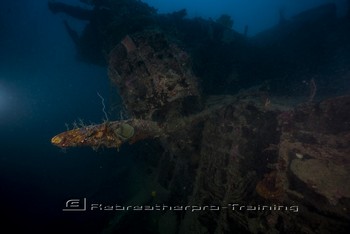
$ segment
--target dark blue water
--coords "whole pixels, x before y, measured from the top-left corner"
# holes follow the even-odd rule
[[[66,230],[72,230],[76,227],[89,230],[99,229],[105,215],[66,215],[62,211],[65,200],[73,198],[88,197],[98,199],[119,201],[123,199],[123,188],[126,181],[121,179],[118,170],[122,172],[129,163],[130,159],[123,150],[118,153],[114,150],[95,152],[89,149],[69,150],[65,153],[50,144],[51,136],[66,130],[65,123],[71,124],[80,118],[86,121],[100,122],[103,117],[101,100],[97,95],[98,91],[105,99],[108,106],[111,94],[106,69],[80,62],[76,58],[76,51],[72,42],[65,32],[61,18],[53,15],[48,11],[46,1],[2,1],[0,19],[0,144],[0,197],[2,217],[6,217],[4,224],[14,230],[44,230],[48,228]],[[75,26],[84,27],[82,23],[77,21]]]

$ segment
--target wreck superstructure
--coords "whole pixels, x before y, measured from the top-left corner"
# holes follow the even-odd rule
[[[318,103],[309,102],[294,108],[277,104],[267,99],[265,91],[257,90],[243,92],[234,96],[203,96],[199,89],[198,80],[191,68],[190,56],[169,40],[159,31],[147,31],[126,36],[109,54],[109,77],[119,90],[131,119],[119,121],[109,121],[101,124],[74,129],[57,135],[52,139],[52,143],[63,148],[81,146],[120,148],[125,143],[133,143],[146,139],[151,139],[161,146],[157,165],[152,168],[153,172],[150,180],[165,192],[166,196],[152,198],[152,202],[161,202],[172,206],[215,206],[226,207],[230,204],[237,204],[238,209],[203,210],[199,212],[166,210],[160,213],[148,213],[159,225],[149,224],[154,232],[164,232],[163,222],[170,223],[174,228],[173,233],[224,233],[236,231],[243,233],[276,233],[280,232],[295,233],[314,233],[335,230],[339,233],[344,233],[349,227],[349,206],[350,192],[344,184],[350,179],[349,142],[350,96],[345,96],[331,99]],[[117,215],[104,232],[128,231],[123,223],[138,218],[131,211]],[[250,210],[259,206],[273,207],[268,209]],[[277,209],[278,205],[289,209]],[[140,201],[144,205],[150,201]]]

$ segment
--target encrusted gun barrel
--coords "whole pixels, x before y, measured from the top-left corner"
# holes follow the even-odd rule
[[[59,147],[63,148],[85,146],[89,146],[95,149],[101,147],[114,148],[118,148],[125,142],[133,143],[139,140],[150,138],[154,138],[162,135],[162,131],[155,122],[135,119],[130,120],[120,121],[106,122],[102,124],[95,125],[91,125],[83,127],[70,130],[59,134],[55,136],[51,139],[51,143]]]

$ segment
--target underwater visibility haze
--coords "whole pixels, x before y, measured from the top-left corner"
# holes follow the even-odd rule
[[[1,232],[74,233],[349,233],[350,224],[350,0],[201,0],[176,1],[152,0],[65,0],[48,1],[2,0],[0,10],[0,170]]]

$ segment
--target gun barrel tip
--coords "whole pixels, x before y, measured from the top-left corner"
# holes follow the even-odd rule
[[[55,145],[59,145],[62,141],[62,138],[58,136],[54,136],[51,140],[51,143]]]

